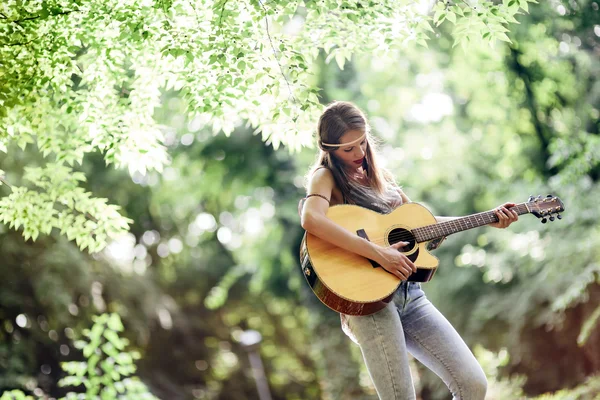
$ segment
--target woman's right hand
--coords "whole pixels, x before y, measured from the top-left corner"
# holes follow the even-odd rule
[[[378,247],[378,253],[379,257],[376,261],[386,270],[402,280],[407,280],[412,273],[418,270],[412,261],[400,251],[401,248],[409,244],[409,242],[400,241],[388,247]]]

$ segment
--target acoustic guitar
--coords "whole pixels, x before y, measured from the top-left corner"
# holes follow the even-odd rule
[[[306,231],[300,249],[300,258],[303,275],[314,293],[326,306],[337,312],[352,315],[369,315],[384,308],[401,282],[399,278],[388,272],[377,263],[352,252],[340,248]],[[381,214],[356,205],[338,205],[330,207],[326,215],[331,220],[357,235],[382,246],[389,246],[400,241],[410,242],[400,250],[417,266],[417,271],[409,277],[407,281],[426,282],[432,279],[440,261],[428,251],[427,246],[431,241],[446,237],[451,234],[498,222],[498,218],[493,211],[479,213],[439,223],[428,209],[417,203],[405,203],[388,214]],[[526,203],[518,204],[511,208],[520,215],[530,213],[541,219],[542,223],[562,218],[559,213],[564,211],[563,201],[549,194],[546,198],[532,196]]]

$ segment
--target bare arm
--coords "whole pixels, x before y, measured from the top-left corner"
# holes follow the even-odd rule
[[[307,198],[301,211],[301,225],[306,231],[339,247],[358,254],[364,257],[375,260],[378,256],[376,246],[372,243],[354,234],[327,218],[326,213],[329,207],[329,203],[324,199],[317,196]],[[323,169],[319,169],[314,174],[309,184],[308,189],[308,194],[318,194],[331,199],[334,183],[333,177],[330,171]]]
[[[405,242],[399,242],[392,246],[385,248],[359,237],[326,217],[326,213],[330,204],[323,198],[316,196],[311,196],[305,202],[301,214],[301,225],[308,232],[339,247],[377,262],[388,271],[402,279],[407,279],[411,272],[416,271],[416,267],[408,258],[397,250]],[[326,169],[319,169],[313,175],[308,186],[308,194],[320,194],[330,200],[335,183],[331,172]]]

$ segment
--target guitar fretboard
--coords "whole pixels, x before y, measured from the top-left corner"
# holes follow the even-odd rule
[[[458,218],[453,220],[434,224],[414,229],[412,231],[416,238],[417,242],[424,242],[450,235],[451,234],[475,228],[499,221],[499,219],[493,211],[489,211]],[[530,213],[524,202],[511,208],[511,210],[515,210],[520,215]]]

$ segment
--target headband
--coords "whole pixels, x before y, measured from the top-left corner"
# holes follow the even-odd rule
[[[337,144],[330,144],[322,142],[321,141],[321,145],[332,147],[341,147],[350,145],[363,140],[366,137],[367,133],[366,131],[364,134],[357,139],[353,141],[345,143]]]

